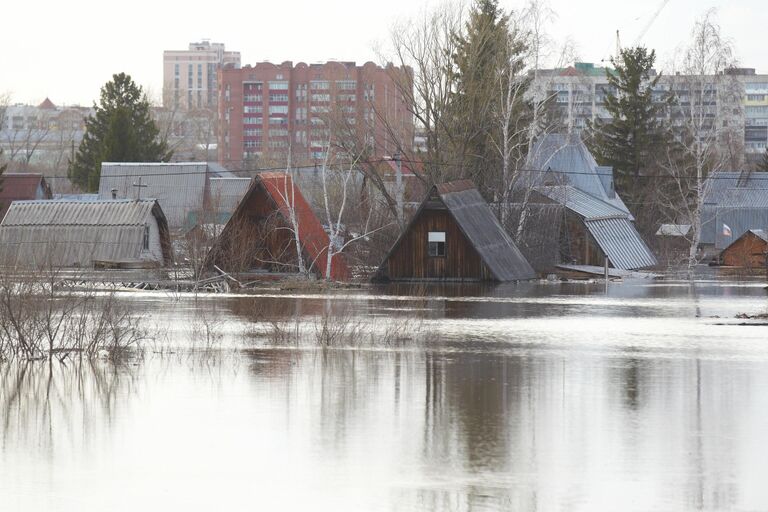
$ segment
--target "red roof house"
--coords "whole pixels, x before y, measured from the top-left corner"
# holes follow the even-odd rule
[[[30,173],[4,173],[0,178],[0,219],[1,221],[13,201],[18,200],[31,200],[52,199],[51,189],[42,174]]]
[[[281,272],[296,272],[298,268],[296,244],[298,239],[305,268],[320,278],[325,278],[328,248],[331,242],[321,223],[289,174],[278,172],[263,172],[256,177],[209,253],[207,260],[209,268],[215,265],[228,272],[245,272],[253,270]],[[331,270],[331,280],[348,280],[351,274],[342,254],[333,254]],[[294,216],[298,227],[298,233],[294,234]]]

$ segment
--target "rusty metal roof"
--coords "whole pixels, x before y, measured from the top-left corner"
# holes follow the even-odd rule
[[[327,260],[327,251],[330,244],[330,240],[321,223],[312,210],[298,186],[294,184],[291,176],[283,172],[262,172],[255,177],[248,191],[238,207],[233,217],[237,217],[237,212],[247,201],[247,197],[260,187],[264,189],[271,199],[284,219],[289,222],[291,207],[296,215],[299,229],[298,238],[308,258],[308,263],[318,275],[323,276],[325,271]],[[333,256],[331,271],[332,280],[347,280],[352,276],[343,254],[338,253]]]

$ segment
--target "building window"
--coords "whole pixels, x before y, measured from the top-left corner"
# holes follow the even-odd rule
[[[288,106],[279,106],[281,105],[275,106],[274,105],[269,107],[269,113],[270,115],[275,114],[287,114],[288,112]]]
[[[269,90],[283,90],[287,91],[288,89],[288,85],[289,85],[287,81],[281,82],[270,81],[268,84]]]
[[[143,240],[143,249],[145,250],[149,250],[149,239],[150,229],[148,225],[145,225],[144,229]]]
[[[430,231],[428,234],[428,255],[431,257],[445,257],[446,232],[434,232]]]

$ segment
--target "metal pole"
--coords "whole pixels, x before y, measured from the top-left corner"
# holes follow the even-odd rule
[[[609,280],[609,258],[606,256],[604,260],[604,275],[606,282]]]

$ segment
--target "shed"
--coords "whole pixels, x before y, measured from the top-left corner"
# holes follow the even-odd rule
[[[41,268],[50,266],[59,268],[80,267],[91,267],[97,262],[134,264],[142,266],[163,266],[172,263],[171,246],[167,222],[157,200],[120,200],[79,202],[62,200],[39,200],[35,201],[14,201],[0,224],[0,263],[7,267]]]
[[[376,278],[383,280],[434,280],[511,281],[534,279],[536,275],[533,269],[509,236],[471,181],[464,180],[433,186],[430,190],[407,227],[395,243],[379,267]]]
[[[628,214],[615,206],[570,185],[536,187],[536,192],[547,199],[564,206],[566,211],[566,220],[563,229],[559,234],[561,241],[561,263],[573,263],[587,265],[602,266],[606,256],[613,268],[624,270],[633,270],[651,267],[657,264],[656,258],[637,231]]]
[[[257,175],[209,253],[205,264],[210,268],[215,265],[224,270],[231,272],[266,271],[284,273],[298,270],[297,240],[305,267],[318,277],[324,277],[330,240],[321,223],[289,174],[278,172],[265,172]],[[331,279],[336,280],[348,280],[351,275],[343,254],[334,254],[331,267]],[[299,233],[294,233],[292,218],[296,218]]]
[[[133,162],[115,163],[103,162],[101,169],[101,175],[99,185],[99,198],[103,200],[113,199],[113,190],[117,199],[155,198],[167,216],[170,229],[188,229],[201,222],[212,222],[203,215],[211,208],[210,179],[215,178],[232,178],[233,174],[219,166],[203,162],[154,163]]]
[[[728,266],[754,269],[761,268],[765,268],[768,255],[768,232],[761,229],[750,229],[742,235],[722,251],[721,256],[722,264]]]
[[[2,219],[13,201],[24,200],[35,200],[52,199],[51,189],[42,174],[30,173],[3,173],[0,188],[0,220]]]

